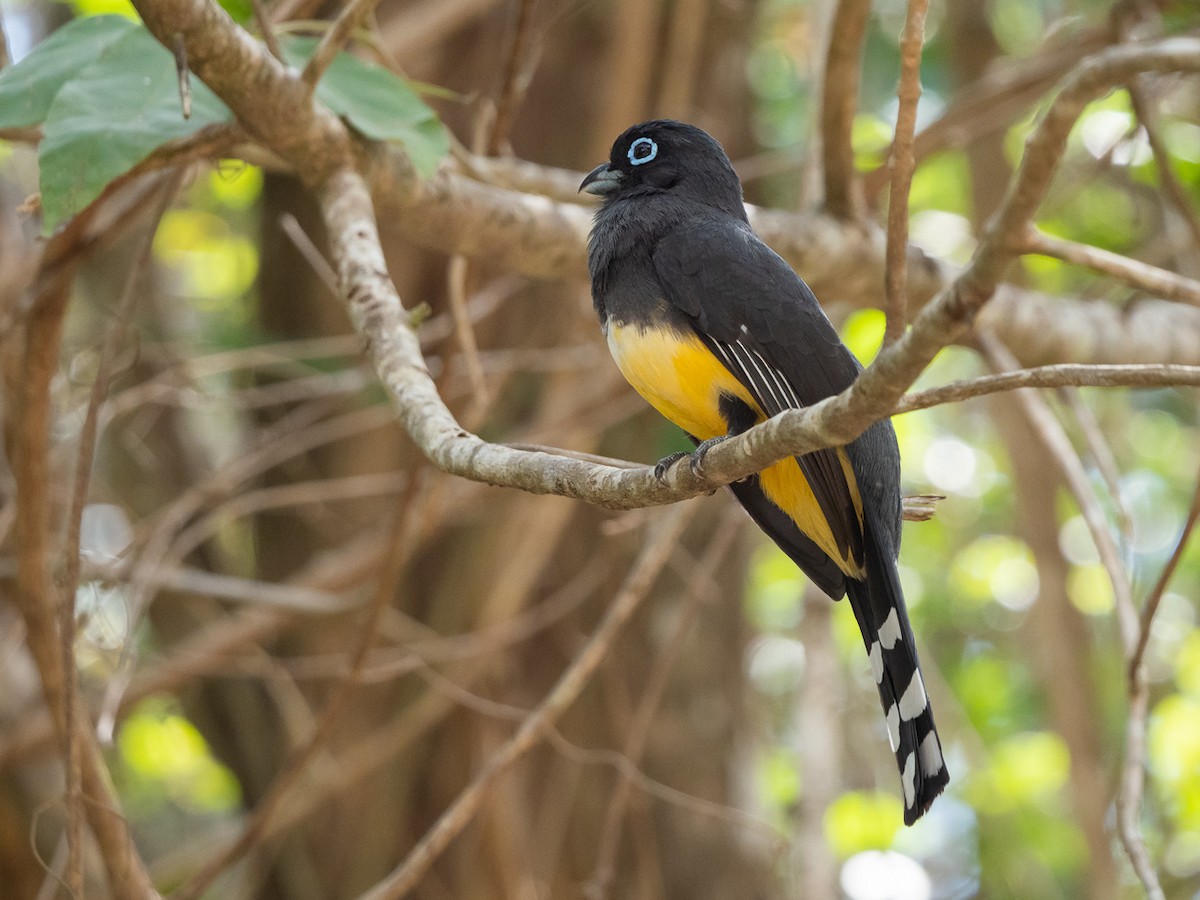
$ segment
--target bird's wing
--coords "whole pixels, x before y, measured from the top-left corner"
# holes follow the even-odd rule
[[[715,217],[689,221],[660,240],[653,250],[653,261],[668,302],[685,316],[704,343],[749,392],[766,415],[810,405],[847,387],[860,370],[809,289],[781,258],[758,239],[749,228],[733,219]],[[804,455],[797,459],[844,557],[861,561],[862,528],[847,470],[840,450],[828,449]]]

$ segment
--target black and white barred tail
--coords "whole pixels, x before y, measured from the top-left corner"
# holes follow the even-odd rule
[[[915,644],[904,603],[893,553],[867,515],[864,525],[866,552],[866,579],[847,579],[847,593],[862,634],[883,707],[889,740],[900,771],[904,803],[904,822],[909,826],[924,814],[949,781],[932,711],[922,678]]]

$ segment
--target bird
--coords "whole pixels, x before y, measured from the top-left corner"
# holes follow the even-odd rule
[[[593,301],[610,353],[627,382],[659,413],[682,429],[696,446],[695,452],[670,455],[654,468],[660,479],[684,457],[699,472],[710,447],[788,409],[801,409],[846,389],[862,370],[805,282],[751,230],[740,181],[722,145],[700,127],[660,118],[632,126],[614,140],[609,159],[588,173],[578,189],[600,198],[588,239],[588,262]],[[892,424],[885,418],[847,445],[786,458],[728,487],[751,518],[819,589],[835,600],[847,595],[860,629],[883,709],[887,733],[900,773],[906,826],[918,821],[950,781],[922,674],[897,568],[902,516],[899,448]]]

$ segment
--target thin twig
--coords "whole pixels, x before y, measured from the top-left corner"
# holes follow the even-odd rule
[[[1032,226],[1016,241],[1021,253],[1030,253],[1054,258],[1104,274],[1161,298],[1200,306],[1200,281],[1100,248],[1050,235]]]
[[[1044,399],[1034,391],[1020,390],[1013,396],[1038,437],[1056,462],[1072,495],[1075,499],[1112,585],[1119,627],[1123,642],[1129,646],[1136,627],[1137,616],[1134,608],[1131,587],[1121,551],[1117,545],[1101,504],[1086,473],[1084,466],[1065,431]],[[978,341],[984,355],[994,367],[1002,371],[1014,368],[1017,363],[1010,350],[988,332],[981,332]]]
[[[1086,30],[1070,41],[1046,47],[1031,56],[1007,61],[990,69],[983,77],[955,93],[949,105],[941,115],[914,136],[914,153],[917,160],[924,160],[942,150],[962,147],[968,140],[988,137],[1006,129],[1042,99],[1051,87],[1089,55],[1101,50],[1111,39],[1107,28],[1097,27]],[[864,192],[869,205],[890,181],[889,167],[886,162],[863,176]]]
[[[336,275],[328,262],[293,214],[284,212],[279,218],[280,227],[331,294],[337,296],[338,288]]]
[[[1165,896],[1142,835],[1140,819],[1143,791],[1146,742],[1146,727],[1149,704],[1149,681],[1143,667],[1139,667],[1130,686],[1129,707],[1126,725],[1124,755],[1117,804],[1118,831],[1121,844],[1146,892],[1147,900],[1164,900]]]
[[[280,47],[270,20],[263,5],[263,0],[251,0],[255,20],[261,36],[271,55],[278,60],[286,64]]]
[[[1187,516],[1173,552],[1146,600],[1140,613],[1137,640],[1128,656],[1128,675],[1132,685],[1137,679],[1137,672],[1141,668],[1145,651],[1149,640],[1154,617],[1171,579],[1182,558],[1190,537],[1200,515],[1200,478],[1198,481]]]
[[[1163,192],[1182,220],[1191,238],[1193,252],[1200,252],[1200,219],[1189,192],[1181,183],[1175,171],[1172,155],[1163,138],[1159,128],[1159,104],[1148,95],[1147,78],[1143,76],[1134,76],[1127,85],[1134,116],[1145,131],[1154,160]]]
[[[897,93],[899,103],[891,155],[891,182],[887,226],[885,291],[886,328],[884,338],[884,346],[897,340],[905,331],[907,318],[908,200],[915,164],[913,141],[919,100],[922,92],[920,74],[925,22],[928,0],[909,0],[900,45],[901,71]]]
[[[236,862],[264,838],[271,819],[280,805],[307,770],[318,751],[333,733],[333,729],[359,684],[359,678],[376,635],[384,611],[394,599],[396,586],[409,555],[405,551],[421,518],[425,480],[418,471],[409,480],[405,493],[397,507],[387,550],[384,555],[375,591],[350,661],[349,670],[323,712],[306,744],[300,748],[275,779],[236,840],[203,867],[191,880],[172,895],[172,900],[197,900],[221,873]]]
[[[379,0],[350,0],[342,12],[322,37],[312,56],[308,61],[301,75],[301,80],[311,91],[337,55],[343,51],[352,34],[362,25],[378,4]]]
[[[178,93],[180,97],[182,114],[184,119],[190,119],[192,108],[192,95],[188,65],[188,56],[183,34],[178,32],[174,37],[173,44],[173,51],[176,65]]]
[[[1131,544],[1133,540],[1133,520],[1120,488],[1120,474],[1116,458],[1092,409],[1085,403],[1079,390],[1073,386],[1058,389],[1058,396],[1071,411],[1078,425],[1086,447],[1107,489],[1121,534],[1127,544]]]
[[[532,74],[530,60],[533,43],[533,12],[537,0],[521,0],[514,31],[512,44],[505,65],[500,87],[496,94],[495,112],[486,142],[486,152],[493,157],[509,150],[509,138],[516,116],[529,85]]]
[[[858,219],[863,211],[860,187],[854,161],[852,130],[858,102],[862,47],[871,5],[869,0],[839,0],[831,29],[823,82],[821,125],[824,179],[824,204],[826,211],[838,219]]]
[[[447,270],[447,288],[449,303],[455,326],[455,334],[464,361],[474,397],[472,413],[476,414],[489,403],[489,390],[480,359],[477,341],[467,308],[469,265],[467,258],[459,254],[451,257]]]
[[[521,724],[514,736],[492,754],[471,782],[427,832],[399,866],[362,896],[361,900],[398,900],[417,886],[437,858],[470,821],[479,808],[494,781],[544,738],[561,715],[569,708],[590,679],[620,632],[653,585],[696,505],[680,503],[666,513],[631,570],[622,588],[587,643],[560,677],[549,693]]]
[[[787,848],[791,835],[783,829],[745,810],[701,798],[680,790],[648,776],[631,760],[618,750],[583,748],[571,742],[556,727],[549,731],[549,740],[556,750],[568,759],[581,764],[606,766],[615,770],[624,779],[647,795],[689,813],[707,816],[726,823],[750,828],[761,838],[769,842],[774,855],[780,855]]]
[[[1183,366],[1151,364],[1117,365],[1058,364],[1003,372],[956,381],[903,396],[895,406],[893,416],[1021,388],[1108,387],[1158,388],[1172,386],[1200,386],[1200,366]]]

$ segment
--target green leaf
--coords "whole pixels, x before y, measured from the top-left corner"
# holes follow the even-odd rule
[[[39,44],[19,62],[0,73],[0,128],[16,128],[37,125],[44,120],[53,100],[63,86],[100,57],[111,45],[140,27],[121,16],[108,15],[74,20],[60,28]]]
[[[316,92],[318,99],[337,114],[346,118],[352,126],[368,138],[399,143],[404,147],[419,174],[426,177],[435,172],[438,162],[449,152],[449,138],[442,123],[405,80],[384,69],[369,65],[346,52],[336,57],[318,84]],[[289,64],[300,70],[316,49],[317,39],[295,36],[281,37],[281,46]]]
[[[232,120],[231,111],[197,79],[192,78],[192,114],[188,120],[182,116],[174,58],[146,29],[137,27],[111,44],[57,93],[45,118],[44,137],[38,150],[45,233],[92,202],[112,180],[130,169],[164,143],[190,135],[206,126]]]
[[[251,0],[218,0],[219,5],[239,24],[244,26],[248,24],[253,17],[253,6]]]

